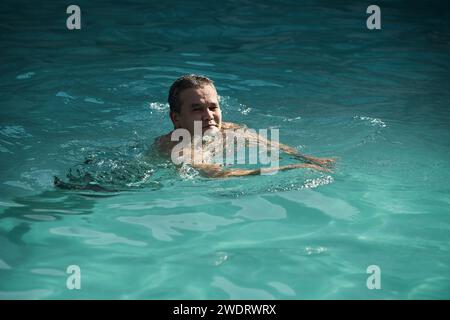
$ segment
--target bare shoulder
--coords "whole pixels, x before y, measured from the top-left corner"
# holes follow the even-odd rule
[[[222,122],[222,126],[221,124],[222,129],[235,129],[246,128],[246,126],[242,124],[238,124],[230,122]]]
[[[173,143],[171,140],[171,133],[168,133],[168,134],[157,137],[154,141],[154,145],[159,152],[164,153],[170,153],[172,148]]]

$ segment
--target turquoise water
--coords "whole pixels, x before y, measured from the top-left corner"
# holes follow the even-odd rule
[[[381,1],[382,30],[370,31],[366,29],[367,4],[356,1],[231,1],[221,4],[134,1],[119,5],[111,1],[77,2],[82,12],[82,30],[65,30],[66,8],[63,4],[4,1],[0,3],[0,122],[0,299],[70,299],[74,298],[177,299],[412,299],[449,298],[450,286],[449,219],[450,57],[449,8],[438,2]],[[178,173],[166,162],[156,157],[147,162],[141,157],[155,137],[170,130],[166,100],[168,88],[174,79],[185,73],[202,73],[214,79],[223,103],[224,120],[247,124],[251,128],[279,128],[282,141],[309,155],[339,157],[334,173],[325,174],[304,170],[281,172],[275,175],[218,180],[200,178],[190,171]],[[53,175],[66,180],[70,169],[73,181],[81,185],[92,181],[116,189],[115,193],[54,189]],[[77,264],[81,270],[81,290],[66,289],[66,267]],[[381,268],[381,290],[368,290],[366,268],[372,264]]]

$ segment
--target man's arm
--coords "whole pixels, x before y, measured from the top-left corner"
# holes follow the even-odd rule
[[[271,142],[264,138],[259,134],[253,135],[255,134],[251,134],[247,136],[255,141],[259,141],[268,145],[272,145],[278,148],[288,154],[293,156],[297,159],[305,161],[311,164],[314,164],[320,166],[331,167],[335,162],[336,158],[320,158],[302,154],[296,149],[285,144],[281,143]],[[229,122],[223,124],[223,129],[245,129],[247,126]]]
[[[258,169],[228,169],[222,170],[220,165],[214,164],[201,164],[193,165],[194,168],[198,170],[203,175],[207,177],[214,178],[221,178],[236,177],[254,175],[260,175],[262,170],[266,173],[289,170],[293,169],[302,168],[308,168],[324,172],[330,172],[330,170],[314,164],[301,163],[303,164],[295,164],[287,165],[279,167]]]
[[[320,158],[302,154],[294,148],[280,143],[279,146],[281,150],[293,156],[297,159],[305,161],[309,163],[314,164],[321,166],[331,167],[335,162],[335,158]]]
[[[335,163],[335,159],[333,158],[320,158],[302,154],[296,149],[283,143],[271,142],[259,135],[257,136],[258,140],[266,144],[267,145],[277,147],[281,150],[288,154],[293,156],[297,159],[302,160],[314,165],[330,167]]]

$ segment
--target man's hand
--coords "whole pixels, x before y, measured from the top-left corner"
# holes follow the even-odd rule
[[[333,167],[336,161],[336,159],[334,158],[321,158],[308,156],[297,154],[299,155],[294,155],[295,158],[302,160],[306,160],[307,162],[329,168]]]
[[[289,147],[290,146],[280,144],[282,150],[288,154],[299,160],[305,161],[309,163],[321,166],[330,168],[333,167],[336,161],[336,158],[321,158],[304,155],[300,154],[295,148]]]

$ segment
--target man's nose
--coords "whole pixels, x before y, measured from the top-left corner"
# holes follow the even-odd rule
[[[212,110],[208,109],[207,109],[203,112],[203,116],[204,120],[209,120],[214,119],[214,114]]]

